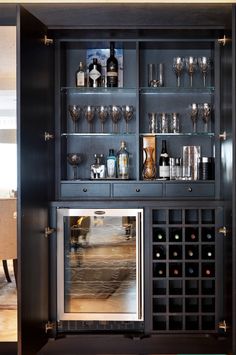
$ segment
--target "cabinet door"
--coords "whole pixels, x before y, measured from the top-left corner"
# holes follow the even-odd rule
[[[35,354],[47,340],[44,325],[48,320],[48,241],[44,234],[44,230],[48,225],[48,208],[49,192],[52,174],[50,160],[52,143],[44,140],[44,132],[51,130],[50,124],[52,105],[52,80],[50,76],[50,48],[44,45],[43,40],[47,30],[42,24],[22,7],[17,8],[17,86],[18,102],[17,106],[18,122],[17,138],[18,142],[18,186],[19,190],[18,209],[18,245],[19,287],[18,295],[19,311],[19,354]]]

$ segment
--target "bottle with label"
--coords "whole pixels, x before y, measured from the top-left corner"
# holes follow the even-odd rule
[[[102,71],[101,70],[101,65],[98,63],[97,58],[93,58],[93,62],[89,65],[89,86],[92,87],[96,88],[101,86],[101,75]]]
[[[116,157],[114,153],[114,149],[110,149],[109,152],[109,156],[107,158],[107,177],[110,178],[116,178]]]
[[[166,180],[170,178],[170,169],[169,160],[169,156],[167,152],[166,144],[166,140],[163,140],[162,143],[162,148],[159,161],[159,178],[162,179]]]
[[[114,46],[114,42],[111,42],[110,45],[110,56],[107,60],[106,66],[107,72],[107,87],[118,87],[118,61],[115,56]]]
[[[104,158],[103,154],[94,154],[95,160],[94,164],[91,165],[91,179],[104,179],[105,177],[105,170],[106,172],[104,161],[103,163],[103,158]]]
[[[76,86],[79,87],[85,87],[86,85],[86,76],[83,64],[81,61],[79,64],[79,68],[76,73]]]
[[[126,149],[125,142],[123,141],[122,140],[120,149],[117,154],[117,162],[118,178],[121,179],[129,179],[129,154],[127,150]]]

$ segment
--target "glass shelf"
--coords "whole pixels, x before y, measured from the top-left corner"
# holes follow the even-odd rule
[[[133,136],[137,135],[134,133],[130,133],[122,132],[120,133],[62,133],[61,136]]]
[[[177,94],[175,93],[182,94],[193,94],[197,93],[202,94],[211,94],[214,92],[215,88],[213,87],[205,87],[207,88],[201,87],[197,88],[183,87],[177,88],[179,87],[155,87],[157,88],[151,87],[141,87],[139,90],[141,94]]]
[[[192,132],[189,132],[185,133],[140,133],[140,136],[200,136],[213,137],[216,135],[212,132],[198,132],[196,133]]]
[[[100,87],[96,88],[88,87],[61,87],[61,92],[64,93],[70,93],[77,94],[75,93],[82,94],[93,94],[91,95],[98,94],[110,94],[114,93],[114,94],[118,93],[121,94],[125,94],[129,93],[130,94],[134,94],[136,93],[136,89],[134,88],[120,88],[122,87],[114,88]]]

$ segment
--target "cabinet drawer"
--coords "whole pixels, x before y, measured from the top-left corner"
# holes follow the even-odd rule
[[[100,197],[110,197],[110,184],[96,183],[61,183],[61,196],[64,197],[72,197],[70,198],[83,197],[87,198],[89,197],[93,198]]]
[[[214,197],[214,193],[215,191],[214,187],[214,183],[201,183],[195,182],[197,183],[190,183],[192,182],[186,183],[170,183],[166,184],[166,196],[189,197]]]
[[[152,183],[148,184],[142,183],[133,183],[129,184],[115,184],[114,187],[114,196],[117,197],[138,197],[136,198],[143,197],[153,197],[162,196],[162,183]]]

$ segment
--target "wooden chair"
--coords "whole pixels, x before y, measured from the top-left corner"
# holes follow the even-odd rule
[[[17,233],[16,220],[17,216],[16,211],[17,211],[16,202],[17,200],[14,198],[7,199],[0,199],[0,260],[2,260],[3,267],[6,278],[9,283],[11,280],[8,269],[7,260],[13,260],[13,266],[15,279],[17,284]]]

